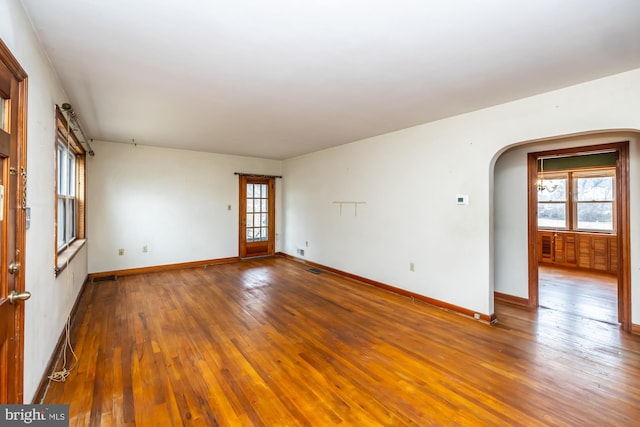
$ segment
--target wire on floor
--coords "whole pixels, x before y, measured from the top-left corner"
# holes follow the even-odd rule
[[[71,318],[69,314],[65,326],[65,344],[63,348],[63,361],[61,369],[52,373],[48,378],[53,381],[58,382],[65,382],[71,372],[75,367],[78,361],[78,358],[71,343],[70,327]],[[74,360],[71,366],[67,369],[67,350],[69,350]],[[67,261],[66,271],[67,271],[66,279],[68,288],[71,284],[69,278],[70,273],[69,268],[69,261]]]
[[[64,382],[75,367],[78,361],[78,358],[72,347],[70,339],[70,318],[68,318],[65,327],[65,345],[63,351],[63,360],[62,369],[53,373],[47,377],[56,382]],[[74,361],[71,367],[67,368],[67,350],[70,351],[74,359]]]

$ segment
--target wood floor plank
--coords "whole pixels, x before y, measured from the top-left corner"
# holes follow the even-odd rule
[[[532,312],[497,303],[498,325],[491,326],[382,290],[328,273],[311,274],[304,264],[281,258],[268,258],[215,266],[122,277],[115,281],[91,283],[83,295],[70,336],[81,359],[65,383],[51,384],[45,403],[71,403],[71,425],[181,426],[458,425],[565,425],[634,425],[640,417],[640,338],[620,332],[617,326],[584,318],[580,314],[545,308]]]
[[[613,275],[596,271],[546,265],[539,266],[539,298],[541,306],[550,309],[573,314],[586,318],[618,325],[618,301],[617,278]]]

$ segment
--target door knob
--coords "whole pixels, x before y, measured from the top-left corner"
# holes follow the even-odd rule
[[[7,297],[9,301],[11,304],[15,304],[16,301],[23,301],[27,300],[31,297],[31,293],[27,291],[22,292],[18,294],[14,289]]]
[[[9,266],[8,270],[10,274],[14,274],[20,271],[21,266],[19,263],[13,262],[9,265]]]

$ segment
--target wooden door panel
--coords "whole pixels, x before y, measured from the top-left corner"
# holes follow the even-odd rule
[[[591,268],[591,238],[588,236],[580,236],[578,239],[578,266],[582,268]]]
[[[553,258],[553,237],[551,233],[539,233],[539,246],[540,250],[539,257],[542,262],[552,262]]]
[[[599,270],[605,271],[609,269],[608,264],[608,248],[609,244],[607,238],[594,237],[592,238],[593,254],[593,268]]]
[[[571,264],[575,265],[577,261],[576,260],[576,250],[575,237],[571,236],[567,236],[565,239],[565,249],[566,247],[565,256],[565,261],[567,264]]]
[[[564,236],[560,235],[554,235],[554,263],[560,263],[564,264],[566,261],[566,253],[565,240]]]
[[[613,273],[617,273],[618,267],[618,258],[617,253],[618,243],[617,238],[613,238],[609,240],[609,270]]]
[[[26,120],[26,75],[4,43],[0,39],[0,100],[3,117],[0,121],[0,185],[4,191],[4,198],[0,198],[0,363],[0,403],[23,403],[23,381],[24,303],[19,300],[11,302],[9,298],[13,292],[20,294],[24,291],[24,243],[25,239],[24,188],[23,176],[26,180],[26,140],[25,136]]]

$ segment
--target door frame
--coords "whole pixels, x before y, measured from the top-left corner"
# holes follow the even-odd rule
[[[247,258],[265,256],[271,256],[275,254],[275,237],[276,233],[275,228],[275,181],[278,176],[255,175],[247,174],[239,174],[239,258],[243,259]],[[268,202],[268,239],[263,243],[266,247],[265,253],[251,254],[248,249],[254,244],[246,242],[246,217],[247,213],[246,204],[246,185],[250,180],[257,181],[261,184],[267,184],[269,189]]]
[[[27,74],[13,55],[2,39],[0,39],[0,60],[13,75],[18,84],[17,95],[17,121],[15,155],[16,172],[13,178],[17,181],[15,187],[15,256],[11,256],[21,267],[15,278],[15,292],[20,293],[25,290],[25,252],[26,230],[27,141],[26,137],[27,127],[27,87],[28,79]],[[15,365],[11,367],[12,375],[7,383],[8,388],[7,403],[23,403],[24,395],[24,317],[25,303],[17,303],[14,309],[14,337],[9,346],[9,357],[15,361]],[[3,273],[8,270],[9,254],[3,249],[0,263]],[[5,220],[9,219],[10,215],[6,215]],[[12,185],[9,191],[14,190]]]
[[[631,309],[630,240],[630,219],[629,202],[630,194],[629,171],[629,141],[613,143],[593,145],[528,153],[527,161],[528,179],[528,301],[529,309],[537,309],[539,305],[539,288],[537,238],[537,193],[536,186],[538,178],[538,159],[557,156],[563,156],[593,154],[597,152],[615,152],[619,155],[616,164],[616,213],[618,264],[617,269],[618,297],[618,319],[623,331],[632,332]]]

